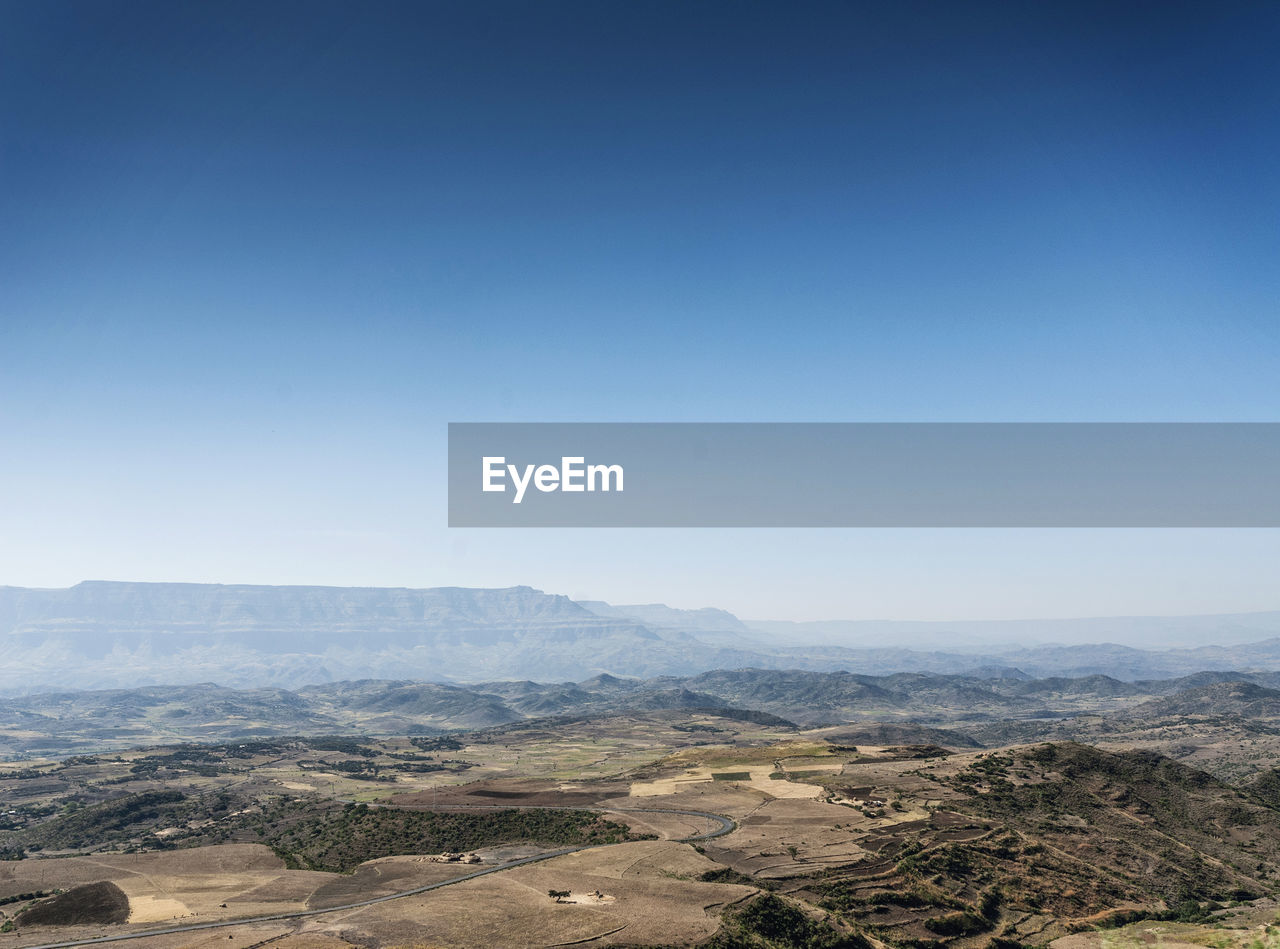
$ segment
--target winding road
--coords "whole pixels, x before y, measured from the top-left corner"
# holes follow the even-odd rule
[[[568,847],[514,860],[445,880],[394,893],[324,908],[197,923],[68,941],[22,946],[18,949],[63,949],[136,939],[268,922],[293,920],[360,908],[416,895],[510,869],[611,844],[592,844],[576,847]],[[603,813],[665,814],[705,819],[716,825],[710,832],[675,839],[679,842],[691,843],[718,838],[731,832],[738,826],[731,818],[708,812],[667,808],[586,807],[583,806],[557,807],[551,805],[515,805],[521,809],[543,809],[570,810]],[[495,809],[502,805],[471,805],[476,808]],[[444,809],[459,809],[469,805],[455,805]],[[390,807],[399,806],[382,803],[373,806]]]

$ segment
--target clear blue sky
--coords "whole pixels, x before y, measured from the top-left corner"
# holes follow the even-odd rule
[[[54,586],[89,578],[401,585],[532,585],[576,596],[724,606],[756,618],[1048,616],[1277,609],[1278,531],[1176,531],[450,531],[445,527],[444,436],[448,420],[1280,420],[1280,80],[1280,6],[1262,3],[284,3],[2,2],[0,33],[0,583]]]

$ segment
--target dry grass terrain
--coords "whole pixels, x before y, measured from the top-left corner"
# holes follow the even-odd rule
[[[1164,718],[1120,718],[1096,744],[1033,740],[997,748],[918,742],[852,742],[853,725],[800,730],[692,712],[660,711],[599,719],[549,720],[435,737],[271,739],[210,745],[161,746],[7,765],[0,773],[0,794],[7,820],[0,871],[0,949],[209,921],[229,926],[139,939],[138,948],[315,949],[448,946],[671,945],[746,946],[1054,946],[1060,949],[1134,945],[1261,946],[1273,944],[1280,877],[1280,785],[1259,745],[1222,738],[1240,724],[1196,719],[1200,743],[1181,759],[1212,765],[1211,773],[1154,752]],[[49,924],[34,910],[89,884],[111,884],[128,902],[123,922]],[[590,848],[370,906],[332,909],[450,879],[565,845]],[[662,809],[723,815],[736,823],[730,834],[688,843],[681,839],[716,830],[712,819]],[[900,738],[908,732],[866,725],[866,734]],[[249,922],[254,916],[306,912],[298,919]],[[441,856],[445,850],[475,855],[471,864]]]

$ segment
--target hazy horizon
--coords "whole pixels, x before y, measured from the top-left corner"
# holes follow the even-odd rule
[[[658,599],[630,602],[620,602],[589,597],[571,596],[558,590],[541,588],[528,583],[472,586],[453,584],[432,584],[415,586],[392,584],[292,583],[280,584],[244,581],[132,580],[96,577],[83,579],[67,585],[41,586],[0,582],[0,588],[51,591],[65,591],[84,584],[132,584],[315,589],[409,590],[418,591],[449,589],[495,591],[526,588],[551,596],[563,596],[580,605],[596,602],[618,608],[656,607],[686,612],[714,611],[725,613],[746,624],[769,624],[811,627],[850,625],[921,626],[985,624],[1008,627],[1040,623],[1054,625],[1121,620],[1147,621],[1182,620],[1280,615],[1280,604],[1270,609],[1236,610],[1184,613],[1083,614],[1058,616],[1034,615],[1007,617],[980,616],[927,619],[914,617],[894,618],[879,616],[829,616],[811,619],[772,616],[766,617],[744,615],[722,604],[708,603],[689,605]]]

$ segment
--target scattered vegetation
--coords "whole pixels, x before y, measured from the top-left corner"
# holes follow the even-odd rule
[[[762,894],[739,908],[727,911],[722,918],[722,926],[713,939],[704,945],[711,949],[871,949],[871,944],[861,935],[839,931],[828,920],[813,918],[791,901],[774,894]]]
[[[230,805],[230,798],[207,800],[176,790],[129,794],[103,803],[87,806],[69,805],[59,815],[13,835],[12,847],[24,847],[28,850],[66,850],[91,847],[102,848],[127,842],[152,833],[156,829],[208,817],[220,809],[225,812]]]
[[[701,874],[698,879],[703,882],[721,883],[746,885],[764,889],[773,889],[778,885],[776,881],[765,879],[759,879],[740,872],[729,867],[718,867]]]
[[[433,737],[426,737],[416,736],[410,738],[411,744],[422,751],[457,751],[463,748],[462,742],[455,738],[449,736]]]
[[[551,846],[578,846],[621,842],[631,838],[626,827],[588,812],[553,809],[506,809],[482,813],[411,811],[350,804],[340,809],[316,812],[315,806],[303,806],[294,814],[277,814],[262,841],[272,846],[291,867],[345,872],[368,860],[391,855],[470,851],[493,845],[522,842]]]

